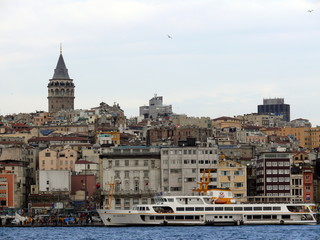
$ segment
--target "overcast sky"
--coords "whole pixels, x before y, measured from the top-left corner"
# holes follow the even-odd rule
[[[60,44],[62,41],[64,61],[75,84],[75,109],[85,109],[97,106],[103,101],[111,105],[115,102],[119,103],[127,117],[139,115],[139,106],[146,105],[155,94],[163,96],[165,104],[172,104],[174,113],[215,118],[257,112],[257,105],[262,104],[264,98],[284,98],[286,103],[291,105],[291,119],[302,118],[309,119],[313,125],[320,125],[320,111],[318,106],[320,101],[320,0],[310,0],[137,0],[0,0],[0,115],[23,112],[47,111],[47,84],[52,77],[58,60]]]

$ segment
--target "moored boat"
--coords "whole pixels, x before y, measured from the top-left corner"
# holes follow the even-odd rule
[[[316,218],[316,207],[314,204],[300,203],[263,203],[259,204],[247,203],[234,203],[231,190],[214,189],[208,190],[206,195],[202,196],[159,196],[154,198],[154,204],[148,204],[138,205],[129,210],[103,209],[99,209],[98,212],[104,224],[108,226],[122,226],[145,225],[245,225],[282,224],[313,225],[317,223]]]

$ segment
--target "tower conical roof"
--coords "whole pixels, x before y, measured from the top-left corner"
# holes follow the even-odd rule
[[[70,79],[69,75],[68,74],[68,69],[67,69],[62,55],[60,52],[60,54],[57,65],[54,71],[54,74],[52,79]]]

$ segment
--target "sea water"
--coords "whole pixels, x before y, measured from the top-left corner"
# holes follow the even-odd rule
[[[151,227],[0,227],[0,239],[8,240],[15,239],[42,239],[49,240],[53,239],[78,240],[89,240],[106,239],[110,240],[117,239],[137,239],[141,240],[158,239],[162,239],[183,240],[187,239],[198,240],[202,239],[211,240],[218,239],[216,240],[226,239],[230,240],[234,239],[275,240],[316,240],[320,239],[320,225],[309,226],[305,225],[296,226],[290,225],[268,225],[264,226],[210,226],[176,227],[167,226]]]

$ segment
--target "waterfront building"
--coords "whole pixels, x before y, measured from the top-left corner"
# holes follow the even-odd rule
[[[15,179],[16,179],[15,175],[8,170],[6,170],[2,169],[1,171],[0,169],[0,207],[3,208],[10,208],[19,207],[18,204],[15,204],[15,187],[16,183]]]
[[[233,195],[237,202],[244,202],[246,201],[247,193],[247,180],[246,165],[229,160],[220,160],[218,164],[218,175],[217,173],[218,179],[218,187],[221,188],[226,188],[231,190],[233,194]]]
[[[260,154],[256,160],[257,187],[257,194],[260,196],[291,196],[291,173],[292,153],[288,152],[265,152]]]
[[[151,203],[151,198],[158,192],[160,192],[160,148],[156,147],[138,146],[121,146],[117,147],[105,148],[103,152],[100,156],[100,162],[101,160],[100,168],[102,179],[102,192],[106,198],[108,193],[112,192],[112,185],[114,191],[112,195],[112,207],[119,209],[128,209],[134,205],[141,204]]]
[[[211,169],[211,176],[208,188],[218,188],[217,172],[218,160],[219,160],[218,153],[218,149],[216,145],[208,147],[204,146],[169,147],[165,147],[161,149],[161,191],[175,195],[192,195],[196,193],[192,191],[198,187],[197,183],[202,177],[203,170]]]

